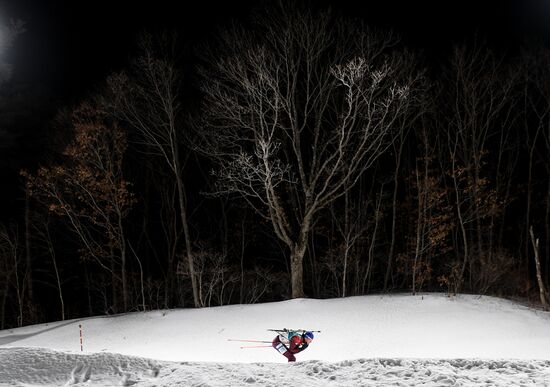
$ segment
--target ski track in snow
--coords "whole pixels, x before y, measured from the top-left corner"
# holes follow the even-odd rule
[[[74,354],[36,348],[0,348],[0,386],[149,386],[320,386],[519,386],[550,386],[550,361],[544,360],[527,361],[454,359],[448,360],[406,359],[362,359],[337,362],[307,361],[292,364],[262,363],[243,364],[239,363],[171,362],[107,353],[85,354]]]

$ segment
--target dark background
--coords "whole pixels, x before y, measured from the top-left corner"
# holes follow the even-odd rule
[[[28,30],[11,53],[20,80],[29,83],[46,83],[54,94],[66,98],[78,97],[87,91],[89,87],[112,71],[124,66],[130,54],[137,32],[144,30],[177,29],[185,42],[192,47],[206,39],[212,32],[235,19],[246,20],[255,7],[264,7],[265,1],[221,1],[205,0],[197,2],[187,2],[159,0],[142,4],[128,0],[81,2],[62,0],[15,0],[0,8],[3,14],[0,20],[8,18],[19,18],[25,21]],[[329,6],[345,15],[365,20],[370,25],[392,28],[400,33],[406,43],[437,53],[445,51],[453,44],[476,32],[485,37],[493,44],[503,47],[512,47],[527,33],[543,33],[550,18],[550,4],[542,0],[431,1],[379,0],[352,1],[348,0],[332,1],[309,1],[311,5]]]
[[[40,162],[47,134],[46,128],[59,108],[68,107],[82,99],[111,73],[127,66],[134,49],[137,34],[142,31],[177,30],[192,63],[192,52],[220,28],[234,20],[246,21],[255,8],[262,8],[267,3],[262,1],[216,1],[182,2],[158,0],[144,4],[127,0],[82,2],[63,0],[13,0],[0,4],[0,23],[6,23],[11,19],[20,19],[26,22],[26,31],[4,55],[14,69],[12,80],[1,87],[2,109],[0,116],[0,178],[2,185],[0,192],[0,221],[14,217],[20,204],[21,191],[18,171],[22,168],[34,169]],[[329,6],[346,16],[350,16],[365,20],[369,25],[391,28],[399,32],[407,45],[424,51],[427,58],[434,61],[447,54],[453,45],[475,36],[486,39],[491,46],[511,53],[528,37],[547,38],[550,34],[550,3],[542,0],[432,1],[389,0],[379,1],[309,1],[310,6]]]

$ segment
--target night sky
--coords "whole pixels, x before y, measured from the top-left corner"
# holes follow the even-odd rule
[[[136,35],[141,31],[157,31],[176,28],[186,47],[191,50],[205,41],[219,28],[235,19],[246,21],[254,7],[262,7],[263,1],[219,1],[205,0],[194,2],[155,0],[139,6],[136,1],[116,0],[98,0],[87,2],[63,0],[10,0],[0,4],[0,22],[4,23],[10,18],[21,19],[26,22],[27,31],[5,55],[14,68],[13,80],[2,88],[3,103],[0,119],[4,134],[0,140],[0,162],[3,205],[0,209],[1,219],[9,218],[19,190],[17,171],[23,167],[31,168],[40,162],[45,129],[57,110],[81,100],[112,72],[124,68],[133,52]],[[407,44],[423,50],[432,58],[444,55],[452,46],[475,33],[484,37],[495,47],[514,50],[526,35],[550,36],[550,1],[541,0],[431,1],[392,0],[374,1],[324,1],[309,2],[313,5],[328,5],[345,15],[364,19],[368,24],[396,29]]]
[[[1,8],[0,20],[5,21],[6,17],[26,20],[28,32],[12,53],[21,77],[25,76],[25,81],[37,83],[45,82],[63,97],[77,97],[112,71],[123,67],[127,62],[138,32],[146,30],[178,29],[183,40],[191,47],[208,38],[209,34],[233,19],[246,20],[254,7],[262,7],[263,1],[220,1],[206,0],[195,2],[156,0],[143,5],[136,5],[141,2],[123,0],[82,2],[63,0],[7,0],[12,2]],[[459,0],[437,1],[432,0],[412,1],[401,0],[355,1],[346,0],[332,1],[310,1],[314,5],[327,5],[344,14],[366,20],[369,24],[392,28],[400,32],[407,43],[431,51],[445,51],[452,44],[477,31],[494,43],[507,46],[512,44],[528,30],[542,31],[546,24],[550,24],[550,0],[487,0],[481,1]]]

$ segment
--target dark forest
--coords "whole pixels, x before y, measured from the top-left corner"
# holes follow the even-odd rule
[[[6,159],[11,157],[9,141],[26,142],[27,162],[3,164],[3,179],[16,181],[4,194],[7,205],[0,222],[0,329],[75,317],[169,308],[187,308],[275,301],[301,297],[330,298],[392,292],[432,292],[485,294],[518,299],[548,309],[550,302],[550,48],[545,40],[525,36],[508,44],[474,28],[439,50],[422,46],[401,31],[320,4],[312,6],[273,2],[253,9],[193,43],[178,30],[157,27],[135,34],[131,57],[116,70],[94,80],[90,91],[55,107],[55,113],[32,125],[44,128],[32,145],[29,136],[16,137],[0,127]],[[16,121],[11,105],[18,92],[8,80],[1,85],[4,112]],[[13,48],[26,33],[14,31]]]

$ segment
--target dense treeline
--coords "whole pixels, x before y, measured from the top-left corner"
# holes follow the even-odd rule
[[[179,307],[195,307],[280,300],[295,297],[340,297],[392,291],[424,291],[467,292],[529,298],[549,307],[550,268],[550,50],[541,44],[528,44],[516,53],[494,51],[478,39],[457,46],[439,61],[406,48],[392,31],[379,31],[327,12],[274,8],[256,15],[252,22],[227,29],[190,56],[180,56],[175,35],[142,36],[139,53],[125,71],[111,75],[97,93],[75,107],[63,109],[52,124],[48,156],[36,170],[20,172],[26,205],[19,219],[0,227],[0,328],[86,315]]]

